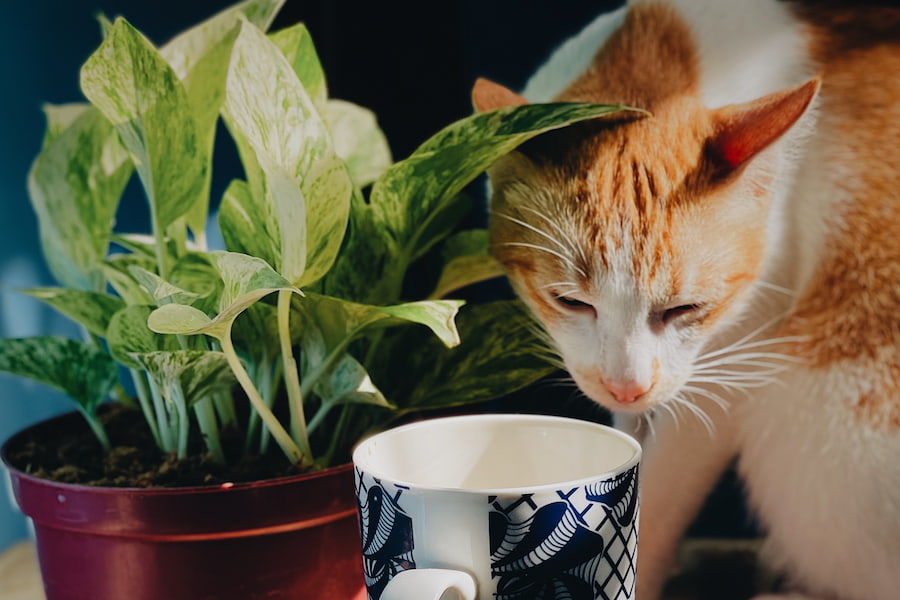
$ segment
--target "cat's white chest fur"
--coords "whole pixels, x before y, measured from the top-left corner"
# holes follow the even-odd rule
[[[765,520],[774,561],[790,556],[790,569],[803,585],[829,596],[836,594],[841,598],[884,599],[897,597],[897,574],[900,540],[900,438],[889,428],[880,430],[858,423],[859,415],[850,399],[859,397],[858,385],[865,385],[854,373],[839,369],[828,372],[799,370],[781,383],[748,400],[736,411],[740,441],[740,470],[746,481],[751,504]]]

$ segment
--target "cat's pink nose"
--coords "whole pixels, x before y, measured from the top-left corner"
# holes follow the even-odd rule
[[[613,382],[603,382],[606,388],[616,401],[622,404],[632,404],[648,392],[648,388],[636,382],[632,381],[623,383]]]

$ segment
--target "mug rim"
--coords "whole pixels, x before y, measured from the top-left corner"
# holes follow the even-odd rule
[[[356,471],[376,479],[389,481],[390,483],[410,488],[410,491],[452,493],[499,496],[556,490],[560,486],[580,486],[592,482],[612,479],[630,470],[640,463],[642,456],[642,446],[634,437],[611,426],[582,419],[561,416],[518,413],[498,413],[494,414],[475,414],[430,418],[392,428],[373,434],[358,443],[352,453],[352,462]],[[362,452],[377,439],[403,431],[433,425],[437,422],[459,421],[463,420],[532,422],[537,421],[562,423],[588,429],[595,429],[617,438],[632,449],[631,457],[614,468],[585,477],[533,485],[512,487],[480,488],[467,488],[419,483],[398,478],[380,471],[362,466]]]

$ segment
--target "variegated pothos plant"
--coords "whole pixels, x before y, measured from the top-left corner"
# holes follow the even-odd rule
[[[511,392],[553,369],[540,356],[527,313],[514,301],[498,301],[469,305],[446,297],[462,287],[500,274],[482,230],[458,231],[470,205],[462,189],[499,157],[539,133],[614,111],[620,107],[571,104],[531,105],[473,115],[450,125],[395,164],[373,114],[362,107],[327,97],[326,80],[308,32],[302,24],[266,34],[283,0],[247,0],[188,30],[158,49],[124,19],[102,20],[104,40],[81,69],[81,87],[88,102],[46,107],[47,132],[28,179],[29,194],[38,218],[44,256],[60,287],[24,290],[82,325],[84,340],[43,337],[0,340],[0,369],[48,383],[70,394],[104,446],[110,444],[95,410],[110,397],[139,405],[161,450],[186,455],[194,421],[210,454],[225,461],[219,433],[223,426],[237,426],[245,433],[247,453],[263,451],[273,439],[291,462],[315,469],[343,459],[361,434],[409,412],[482,401]],[[226,250],[210,250],[206,241],[216,124],[221,116],[238,150],[245,177],[231,182],[220,201],[217,222]],[[151,236],[114,233],[114,218],[127,183],[136,171],[149,205]],[[413,302],[403,298],[409,266],[427,257],[441,259],[435,287]],[[252,405],[249,419],[239,424],[235,403],[246,397]]]

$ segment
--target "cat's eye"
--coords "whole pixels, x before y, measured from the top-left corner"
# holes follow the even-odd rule
[[[663,324],[667,325],[672,322],[683,317],[696,314],[703,306],[700,304],[686,304],[682,305],[674,306],[661,311],[660,318]]]
[[[555,296],[556,302],[565,309],[570,311],[589,312],[593,313],[594,309],[592,305],[577,299],[567,296]]]

